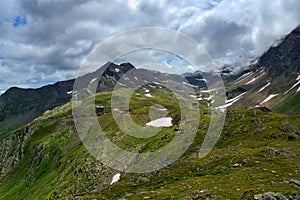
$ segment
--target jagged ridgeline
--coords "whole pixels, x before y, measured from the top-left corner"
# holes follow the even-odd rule
[[[75,79],[70,80],[58,82],[52,85],[48,85],[37,89],[25,89],[13,87],[8,90],[2,95],[0,97],[0,138],[4,137],[14,130],[28,123],[45,112],[70,101],[72,97],[77,91],[73,91]],[[149,77],[158,77],[161,81],[163,78],[172,80],[176,83],[182,84],[182,83],[187,81],[194,85],[192,86],[198,89],[206,87],[206,84],[200,73],[179,75],[173,74],[166,74],[144,69],[136,69],[131,63],[125,63],[118,65],[109,62],[102,67],[100,67],[97,71],[90,73],[78,78],[81,88],[76,88],[79,89],[86,88],[90,84],[97,83],[97,88],[95,92],[112,91],[120,78],[128,71],[133,71],[141,80],[145,80]],[[133,76],[131,81],[137,81]],[[206,76],[210,77],[208,73]]]

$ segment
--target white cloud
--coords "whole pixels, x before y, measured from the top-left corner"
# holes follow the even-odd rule
[[[135,10],[137,6],[137,2],[138,4],[137,0],[128,0],[128,4],[131,9]]]
[[[246,63],[251,59],[258,56],[264,51],[277,39],[283,35],[289,33],[300,21],[300,1],[296,0],[205,0],[201,1],[197,0],[184,1],[180,0],[139,0],[117,1],[82,0],[75,1],[71,0],[60,1],[56,0],[25,0],[21,1],[11,0],[2,3],[0,9],[0,57],[5,59],[0,61],[0,86],[4,89],[14,85],[21,86],[27,85],[35,87],[75,76],[77,70],[83,60],[96,44],[113,35],[134,28],[159,26],[181,31],[194,39],[204,46],[213,59],[218,62],[239,62]],[[12,25],[14,18],[21,14],[26,16],[27,25],[16,28]],[[151,52],[147,55],[152,56],[152,62],[162,64],[162,60],[170,58],[162,54]],[[139,63],[143,63],[144,57],[137,57],[138,53],[134,58]]]

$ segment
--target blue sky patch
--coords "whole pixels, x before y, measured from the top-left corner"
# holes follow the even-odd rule
[[[16,28],[20,26],[22,26],[27,24],[27,21],[26,16],[16,16],[13,21],[12,25]]]

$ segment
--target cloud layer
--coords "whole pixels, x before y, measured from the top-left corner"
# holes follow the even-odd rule
[[[179,31],[191,37],[202,45],[214,60],[221,62],[237,62],[246,63],[260,55],[277,39],[288,33],[300,23],[300,1],[296,0],[207,0],[203,1],[195,0],[184,1],[178,0],[135,0],[123,1],[119,0],[113,1],[99,0],[25,0],[21,1],[11,0],[1,2],[0,13],[0,92],[12,86],[27,87],[36,87],[57,81],[75,77],[77,70],[84,59],[93,48],[100,42],[113,35],[133,28],[150,27],[158,26]],[[156,55],[158,63],[167,63],[173,56],[164,56],[151,52],[152,57]],[[138,53],[139,57],[130,56],[138,65],[143,64]],[[176,54],[173,59],[177,59]]]

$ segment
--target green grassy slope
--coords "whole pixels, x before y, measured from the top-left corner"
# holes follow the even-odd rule
[[[144,174],[122,173],[120,181],[111,186],[109,184],[117,171],[106,167],[89,154],[76,134],[72,117],[71,104],[67,104],[46,113],[26,127],[32,127],[31,137],[25,142],[17,163],[0,181],[0,199],[73,199],[77,198],[86,199],[198,199],[204,198],[223,199],[253,199],[253,195],[270,191],[291,195],[299,193],[299,189],[290,184],[291,179],[300,180],[300,144],[296,134],[300,128],[300,118],[272,113],[261,108],[252,110],[234,109],[228,110],[225,125],[220,139],[213,151],[203,159],[197,156],[208,127],[210,116],[202,113],[207,113],[208,109],[200,105],[201,115],[199,128],[193,143],[185,154],[173,164],[159,171]],[[160,134],[148,139],[139,139],[128,136],[119,129],[113,119],[110,111],[100,113],[98,119],[107,136],[116,144],[122,148],[134,152],[141,150],[145,152],[154,151],[170,142],[176,133],[176,123],[179,119],[179,106],[177,101],[170,92],[160,95],[158,90],[152,92],[153,98],[145,97],[141,91],[131,99],[131,113],[133,120],[140,124],[144,124],[150,120],[148,112],[152,104],[161,104],[169,110],[165,115],[176,118],[174,127],[164,128]],[[107,92],[97,95],[96,104],[109,106],[111,93]]]

